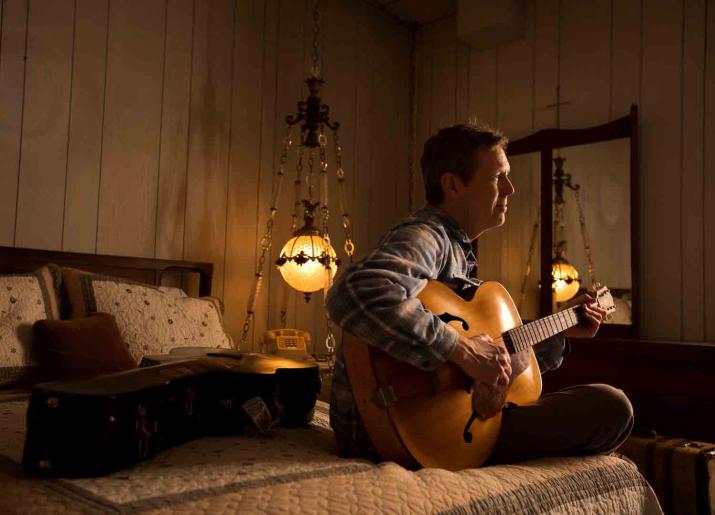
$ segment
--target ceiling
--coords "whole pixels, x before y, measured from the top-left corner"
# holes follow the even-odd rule
[[[423,24],[431,22],[455,14],[457,11],[458,0],[368,0],[373,4],[383,8],[405,22]]]

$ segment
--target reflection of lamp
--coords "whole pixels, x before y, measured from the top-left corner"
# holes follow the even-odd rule
[[[560,241],[557,247],[557,252],[552,262],[552,269],[551,273],[552,279],[552,289],[555,302],[564,302],[574,297],[580,288],[581,282],[578,272],[574,266],[566,260],[564,254],[566,245],[566,241]]]
[[[309,92],[307,100],[297,102],[298,114],[286,116],[285,134],[277,172],[272,191],[269,215],[266,225],[266,232],[259,244],[260,254],[252,288],[249,295],[240,346],[244,347],[254,316],[256,302],[262,285],[264,264],[272,245],[273,231],[285,168],[290,148],[293,143],[292,128],[300,123],[300,140],[297,150],[294,211],[291,226],[293,237],[284,245],[276,264],[286,282],[292,287],[304,293],[306,300],[310,299],[310,294],[323,288],[325,292],[331,285],[339,263],[335,251],[331,246],[328,228],[329,213],[328,204],[328,172],[326,127],[332,131],[338,189],[337,194],[342,226],[345,233],[344,251],[351,259],[355,249],[351,236],[351,222],[346,208],[344,187],[345,175],[341,160],[342,150],[339,140],[339,123],[330,120],[328,105],[321,103],[320,90],[324,82],[321,73],[318,53],[320,28],[319,0],[316,0],[313,15],[314,20],[312,65],[309,77],[305,79]],[[327,334],[325,345],[328,351],[333,353],[335,342],[330,321],[326,314]],[[286,328],[287,287],[281,301],[281,327]],[[321,227],[314,226],[315,212],[319,206]],[[305,225],[296,231],[296,226],[302,210]],[[318,200],[314,203],[314,182],[319,182]],[[314,167],[318,164],[319,181],[315,180]],[[304,153],[307,157],[304,163]]]

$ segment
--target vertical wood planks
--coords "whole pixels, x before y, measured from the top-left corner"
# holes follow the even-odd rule
[[[497,120],[497,52],[495,48],[486,50],[473,50],[470,55],[469,116],[495,127]]]
[[[703,223],[704,249],[703,257],[705,269],[705,340],[711,342],[715,341],[715,272],[712,265],[715,261],[715,172],[715,151],[712,144],[715,139],[715,0],[708,0],[707,5],[706,48],[704,85],[705,95],[704,152],[704,182],[703,195],[704,217]]]
[[[214,266],[212,294],[218,297],[223,297],[223,274],[224,264],[229,140],[230,132],[234,6],[231,0],[213,0],[209,2],[196,2],[194,18],[194,50],[193,55],[189,139],[184,257],[188,259],[213,262]]]
[[[74,10],[58,2],[37,0],[31,3],[28,16],[27,43],[27,63],[24,102],[15,245],[22,247],[53,249],[61,248],[66,173],[74,18]]]
[[[166,41],[164,57],[161,131],[156,216],[156,257],[168,259],[179,259],[183,256],[185,214],[187,193],[186,187],[189,119],[192,69],[194,6],[193,0],[168,0],[166,15]]]
[[[225,324],[228,330],[236,339],[240,338],[248,295],[253,284],[255,266],[256,232],[256,214],[258,209],[260,189],[261,106],[263,99],[263,82],[262,78],[265,4],[264,0],[249,0],[236,3],[236,20],[234,28],[235,48],[233,59],[233,80],[227,214],[225,279],[224,288]],[[252,77],[257,80],[244,80],[245,77]]]
[[[641,243],[641,294],[643,319],[647,321],[642,331],[645,338],[679,339],[681,327],[681,289],[682,273],[679,264],[681,257],[680,233],[681,227],[681,126],[682,7],[679,1],[671,0],[643,6],[643,85],[641,95],[641,147],[642,151],[641,196]]]
[[[279,6],[279,25],[277,45],[277,68],[278,78],[276,94],[275,126],[273,138],[275,153],[274,169],[278,167],[284,139],[285,117],[296,113],[296,103],[306,96],[307,89],[303,81],[308,74],[304,67],[304,21],[306,14],[306,2],[281,0]],[[280,274],[275,272],[274,264],[290,235],[290,216],[294,211],[294,182],[296,175],[296,154],[301,140],[299,126],[293,126],[293,145],[286,163],[283,193],[279,201],[275,227],[273,234],[273,244],[268,264],[274,271],[265,277],[269,296],[269,311],[268,328],[280,328],[280,311],[284,282]],[[287,327],[295,327],[296,301],[305,302],[294,289],[289,289],[289,297]],[[308,152],[304,156],[304,177],[307,172]],[[303,226],[303,219],[298,219],[296,228]]]
[[[389,20],[380,13],[375,23],[372,43],[373,53],[372,69],[374,90],[373,101],[373,116],[371,123],[373,130],[372,163],[371,169],[372,199],[373,205],[379,206],[379,216],[369,215],[371,249],[386,231],[405,215],[407,192],[404,186],[407,176],[407,120],[406,115],[409,108],[407,97],[407,84],[400,88],[401,75],[405,78],[409,73],[409,54],[406,32],[390,25]]]
[[[470,88],[471,56],[470,46],[460,41],[457,41],[457,72],[456,95],[456,106],[455,110],[456,114],[456,123],[466,123],[470,116]]]
[[[324,4],[322,51],[323,59],[323,75],[326,81],[324,88],[324,102],[330,106],[330,119],[340,123],[340,136],[342,151],[342,162],[345,173],[345,198],[352,223],[363,223],[363,219],[355,220],[356,208],[352,193],[359,178],[356,174],[360,173],[356,168],[356,150],[354,144],[355,137],[356,103],[355,93],[357,72],[356,67],[357,24],[359,19],[360,7],[353,2],[342,0],[332,0]],[[349,262],[343,251],[344,233],[341,223],[341,213],[339,207],[333,136],[329,131],[327,153],[329,165],[328,173],[329,183],[329,193],[328,202],[330,214],[329,228],[333,246],[341,262],[341,268],[347,267]],[[326,315],[323,292],[317,292],[313,302],[314,314],[314,347],[317,352],[325,352],[326,324]]]
[[[611,98],[610,119],[616,119],[628,114],[631,104],[640,104],[641,48],[641,0],[620,0],[612,2],[612,19],[611,46],[612,50],[610,94]]]
[[[497,75],[498,90],[497,94],[498,110],[497,126],[511,139],[516,139],[530,134],[533,127],[532,91],[533,85],[533,5],[529,4],[525,11],[525,32],[524,37],[500,47],[498,52]],[[538,191],[532,191],[528,186],[540,183],[527,177],[519,177],[514,183],[522,185],[516,191],[511,203],[520,206],[507,214],[507,221],[503,227],[494,229],[485,234],[485,238],[480,238],[479,250],[480,256],[485,258],[486,271],[499,281],[506,281],[506,287],[512,286],[511,294],[516,297],[519,292],[514,290],[519,282],[525,261],[528,247],[529,227],[535,214],[528,209],[532,204],[533,196],[538,195]],[[515,175],[529,175],[537,170],[530,168],[531,160],[524,157],[514,169]]]
[[[369,250],[369,223],[371,183],[370,185],[371,149],[370,145],[371,133],[370,123],[372,108],[372,78],[370,65],[371,61],[370,53],[362,49],[369,49],[369,43],[372,37],[371,32],[370,15],[373,9],[365,3],[360,3],[356,9],[357,23],[355,37],[355,82],[354,86],[355,108],[355,123],[353,140],[345,143],[353,146],[355,155],[353,172],[354,178],[351,205],[353,232],[353,237],[356,247],[355,260],[365,256]]]
[[[556,102],[556,86],[558,82],[559,32],[559,0],[539,0],[534,3],[534,31],[533,36],[534,56],[533,112],[533,131],[538,131],[545,128],[552,128],[556,126],[556,111],[553,106]]]
[[[527,30],[525,37],[499,47],[497,69],[497,99],[498,107],[497,127],[503,131],[510,139],[516,139],[528,135],[532,128],[532,100],[531,89],[533,82],[533,57],[531,13],[531,6],[525,12]]]
[[[379,207],[380,216],[373,216],[374,208],[370,210],[368,218],[369,238],[368,248],[373,249],[380,237],[390,225],[390,216],[394,207],[389,204],[394,202],[394,168],[390,165],[394,162],[387,156],[391,144],[389,140],[390,134],[387,125],[387,119],[391,110],[391,100],[389,96],[389,87],[390,67],[394,65],[390,60],[387,47],[382,42],[380,37],[382,33],[381,20],[374,24],[371,32],[370,47],[372,56],[371,69],[371,81],[373,85],[372,105],[370,123],[372,137],[370,152],[371,156],[370,179],[371,189],[370,200],[371,206]]]
[[[432,58],[434,24],[421,26],[417,31],[416,38],[416,52],[417,66],[415,76],[416,82],[415,86],[416,118],[415,163],[414,192],[415,208],[420,209],[426,201],[420,163],[426,141],[432,136]]]
[[[593,0],[588,2],[574,2],[562,1],[561,24],[561,100],[568,103],[561,107],[561,128],[583,128],[608,122],[610,103],[609,92],[610,84],[611,0]]]
[[[268,219],[272,192],[278,159],[275,144],[276,116],[276,96],[279,77],[277,66],[278,62],[277,47],[280,24],[279,15],[279,0],[266,0],[265,7],[262,47],[263,48],[261,80],[262,88],[260,124],[258,195],[257,225],[255,231],[255,241],[259,243],[266,233],[266,223]],[[264,266],[263,286],[256,301],[256,309],[249,349],[256,350],[260,348],[258,344],[268,328],[269,296],[269,287],[270,275],[277,273],[271,261],[271,252],[267,251],[266,256],[267,262]],[[249,270],[255,274],[261,250],[257,244],[253,252],[254,257],[253,266]],[[285,176],[282,195],[291,195],[291,177]],[[247,298],[241,300],[241,318],[245,317]],[[234,338],[238,338],[241,334],[234,334]],[[274,241],[274,245],[282,244]]]
[[[165,18],[166,5],[164,1],[156,0],[139,3],[128,0],[115,0],[110,3],[107,71],[98,221],[97,253],[143,256],[154,256],[157,176],[158,175]]]
[[[0,185],[0,245],[11,246],[15,244],[15,232],[21,137],[26,67],[25,63],[27,18],[28,5],[27,0],[5,0],[2,5],[2,31],[0,38],[0,110]]]
[[[703,341],[705,336],[704,331],[705,307],[704,277],[706,264],[703,260],[704,243],[702,225],[704,221],[703,190],[704,173],[703,148],[704,109],[704,79],[706,11],[705,6],[706,0],[686,0],[684,4],[682,86],[682,156],[681,167],[682,173],[681,204],[682,208],[681,227],[681,258],[682,278],[681,287],[682,307],[682,325],[681,338],[687,341]]]
[[[453,125],[456,117],[457,52],[456,39],[456,17],[449,17],[433,23],[432,70],[431,98],[432,114],[431,132],[436,133],[439,129]]]
[[[70,106],[70,115],[65,202],[62,241],[62,250],[81,252],[94,252],[96,248],[98,204],[102,143],[103,109],[105,98],[108,12],[109,0],[77,0],[72,77],[72,96]]]
[[[310,301],[306,302],[304,295],[296,292],[291,292],[294,303],[291,308],[295,322],[293,326],[304,330],[313,329],[311,336],[316,337],[314,324],[315,310],[321,305],[322,291],[318,290],[311,295]],[[303,4],[304,9],[302,15],[303,23],[302,56],[301,79],[309,75],[313,62],[312,56],[313,52],[313,40],[314,36],[313,27],[313,16],[314,4],[306,0]],[[316,147],[314,154],[313,176],[311,182],[313,186],[313,202],[318,202],[320,198],[320,165],[319,152]],[[295,98],[304,99],[309,92],[304,82],[300,81],[300,87]],[[306,148],[304,159],[306,174],[309,169],[309,152]],[[321,45],[319,39],[318,64],[322,68],[322,61],[324,61],[324,54],[320,51]],[[318,227],[322,227],[320,212],[318,205]],[[310,352],[315,348],[317,341],[312,341]],[[308,191],[306,187],[303,198],[308,198]],[[298,228],[303,225],[303,220],[299,220]],[[325,14],[325,9],[322,10],[321,17]]]

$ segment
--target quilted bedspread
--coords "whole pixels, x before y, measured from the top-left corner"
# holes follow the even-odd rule
[[[542,459],[519,464],[466,470],[455,473],[439,469],[427,469],[411,472],[393,463],[374,464],[368,461],[340,459],[336,456],[332,435],[327,424],[327,405],[319,403],[313,424],[307,428],[279,430],[269,438],[229,437],[202,438],[168,450],[148,461],[104,477],[84,479],[40,479],[28,477],[20,469],[27,397],[3,395],[0,402],[0,513],[198,513],[257,513],[280,514],[313,513],[347,514],[360,513],[433,513],[456,514],[481,513],[495,514],[538,513],[561,514],[593,513],[662,514],[655,495],[633,464],[617,456],[602,456]]]

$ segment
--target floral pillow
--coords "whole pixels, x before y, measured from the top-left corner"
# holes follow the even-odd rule
[[[0,276],[0,387],[19,387],[31,384],[37,372],[32,349],[32,325],[39,320],[56,320],[60,318],[59,295],[61,278],[59,266],[47,265],[33,272]]]
[[[145,355],[164,354],[176,347],[197,346],[231,348],[233,343],[222,327],[221,307],[218,299],[182,297],[163,291],[159,288],[124,279],[93,274],[69,268],[62,268],[63,284],[69,305],[71,318],[80,318],[100,311],[114,315],[122,337],[133,357],[138,361]]]

